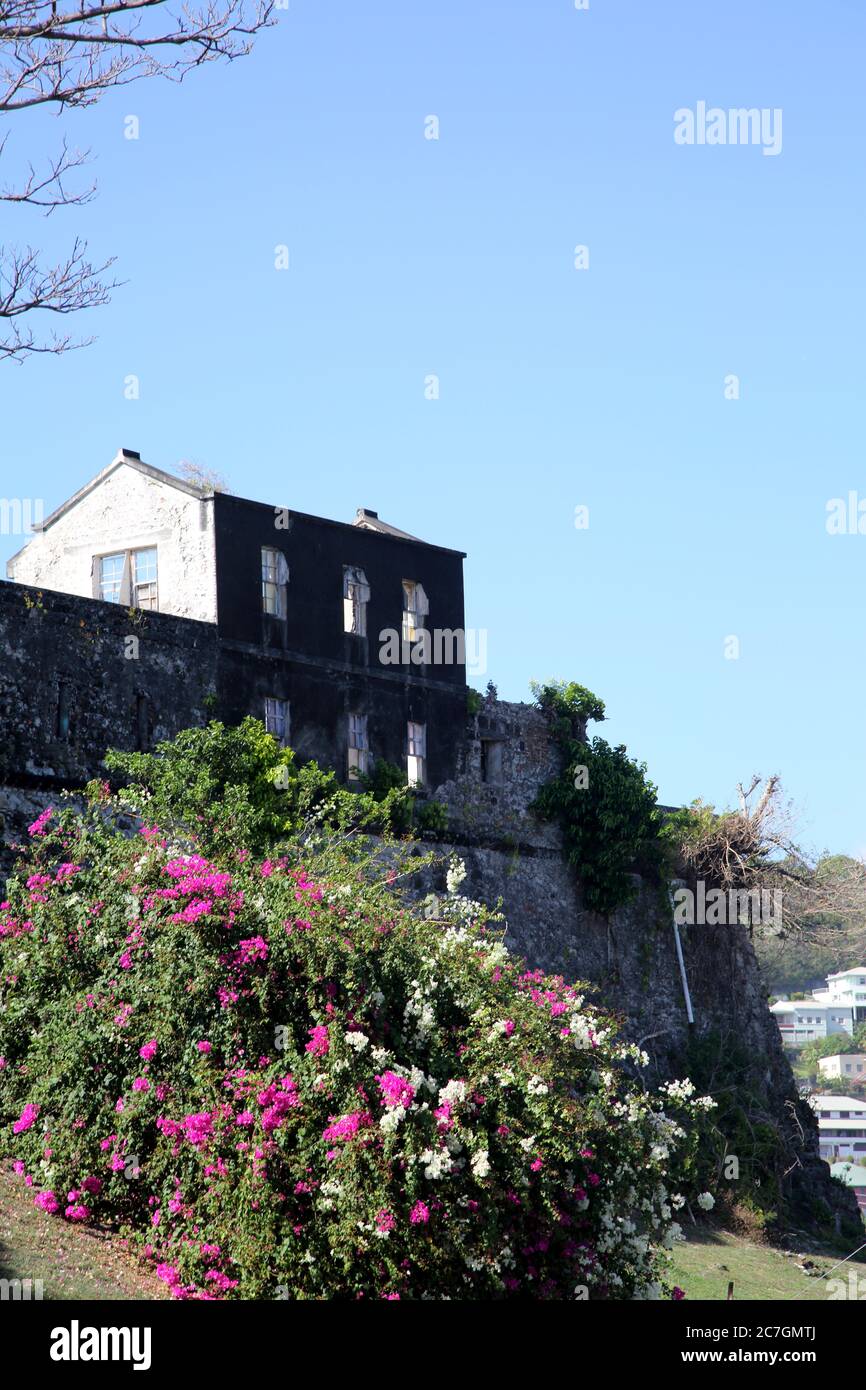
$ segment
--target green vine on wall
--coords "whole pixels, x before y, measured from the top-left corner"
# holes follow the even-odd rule
[[[613,747],[600,737],[586,738],[587,722],[604,720],[605,706],[591,691],[575,683],[553,682],[531,687],[537,706],[549,720],[552,734],[563,755],[563,771],[542,787],[532,809],[543,818],[558,823],[564,836],[567,862],[578,872],[587,906],[606,916],[632,899],[636,890],[632,875],[637,872],[659,884],[664,876],[666,858],[660,834],[662,817],[657,807],[657,788],[646,778],[646,765],[631,759],[623,745]]]

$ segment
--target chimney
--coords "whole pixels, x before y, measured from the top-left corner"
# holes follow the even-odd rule
[[[360,522],[366,519],[378,519],[378,512],[376,511],[365,508],[358,508],[356,514],[356,521]]]

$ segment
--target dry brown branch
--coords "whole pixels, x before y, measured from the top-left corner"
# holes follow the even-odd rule
[[[25,325],[18,321],[37,310],[63,316],[105,303],[115,283],[104,278],[112,262],[108,261],[96,266],[86,259],[86,244],[76,239],[70,254],[64,262],[45,268],[40,265],[37,253],[30,248],[9,251],[0,262],[0,318],[8,321],[8,331],[0,343],[0,360],[7,358],[20,361],[24,356],[34,353],[58,353],[86,344],[80,340],[74,342],[71,335],[55,331],[48,339],[38,340],[29,322]]]
[[[191,71],[211,62],[247,55],[256,34],[273,23],[275,0],[207,0],[202,4],[183,3],[171,8],[167,0],[108,0],[103,4],[65,4],[60,0],[0,0],[0,115],[11,115],[44,104],[59,110],[94,105],[108,90],[156,76],[179,82]],[[0,359],[19,361],[34,353],[60,353],[86,343],[65,333],[41,337],[23,316],[40,312],[67,315],[106,303],[116,285],[103,277],[112,260],[96,265],[85,259],[86,246],[77,239],[68,258],[55,266],[41,267],[37,251],[8,244],[0,247],[0,320],[6,320],[6,334],[0,333]],[[95,195],[95,185],[75,188],[68,177],[87,163],[87,154],[69,150],[65,144],[40,173],[31,163],[23,181],[0,191],[0,202],[52,212],[58,208],[83,205]],[[0,141],[0,159],[5,154],[8,131]]]
[[[814,938],[819,937],[825,922],[837,923],[840,917],[853,921],[862,920],[866,912],[866,866],[854,860],[815,860],[805,853],[795,839],[795,817],[790,804],[782,801],[780,780],[775,775],[764,781],[754,776],[748,787],[737,784],[738,810],[719,813],[698,804],[694,809],[693,823],[678,843],[680,869],[686,879],[731,893],[778,892],[782,918],[773,922],[773,930],[807,932]]]

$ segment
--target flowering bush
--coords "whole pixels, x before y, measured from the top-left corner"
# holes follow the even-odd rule
[[[506,950],[489,913],[460,894],[461,869],[455,864],[436,908],[399,897],[397,851],[298,835],[264,858],[244,848],[206,855],[152,822],[133,837],[119,832],[107,801],[86,811],[45,814],[32,828],[31,849],[0,910],[0,1151],[11,1156],[40,1208],[70,1222],[101,1220],[132,1230],[176,1298],[494,1298],[647,1297],[665,1292],[663,1247],[675,1240],[681,1196],[669,1191],[669,1165],[685,1161],[687,1119],[697,1103],[686,1081],[647,1095],[634,1076],[643,1058],[575,985],[528,970]]]

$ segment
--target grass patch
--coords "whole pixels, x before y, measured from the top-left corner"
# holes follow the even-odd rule
[[[834,1269],[831,1279],[848,1280],[849,1271],[855,1270],[866,1291],[866,1272],[862,1264],[851,1261],[834,1270],[844,1255],[835,1253],[787,1252],[728,1232],[700,1228],[685,1232],[686,1240],[677,1244],[672,1254],[672,1277],[691,1300],[726,1300],[729,1281],[733,1281],[734,1301],[827,1301],[830,1291],[827,1278],[818,1277]],[[807,1261],[814,1267],[811,1273],[802,1267]]]
[[[43,1300],[156,1300],[166,1297],[165,1287],[130,1254],[122,1238],[98,1228],[75,1226],[57,1217],[45,1214],[33,1205],[32,1194],[7,1163],[0,1166],[0,1279],[41,1280]]]

